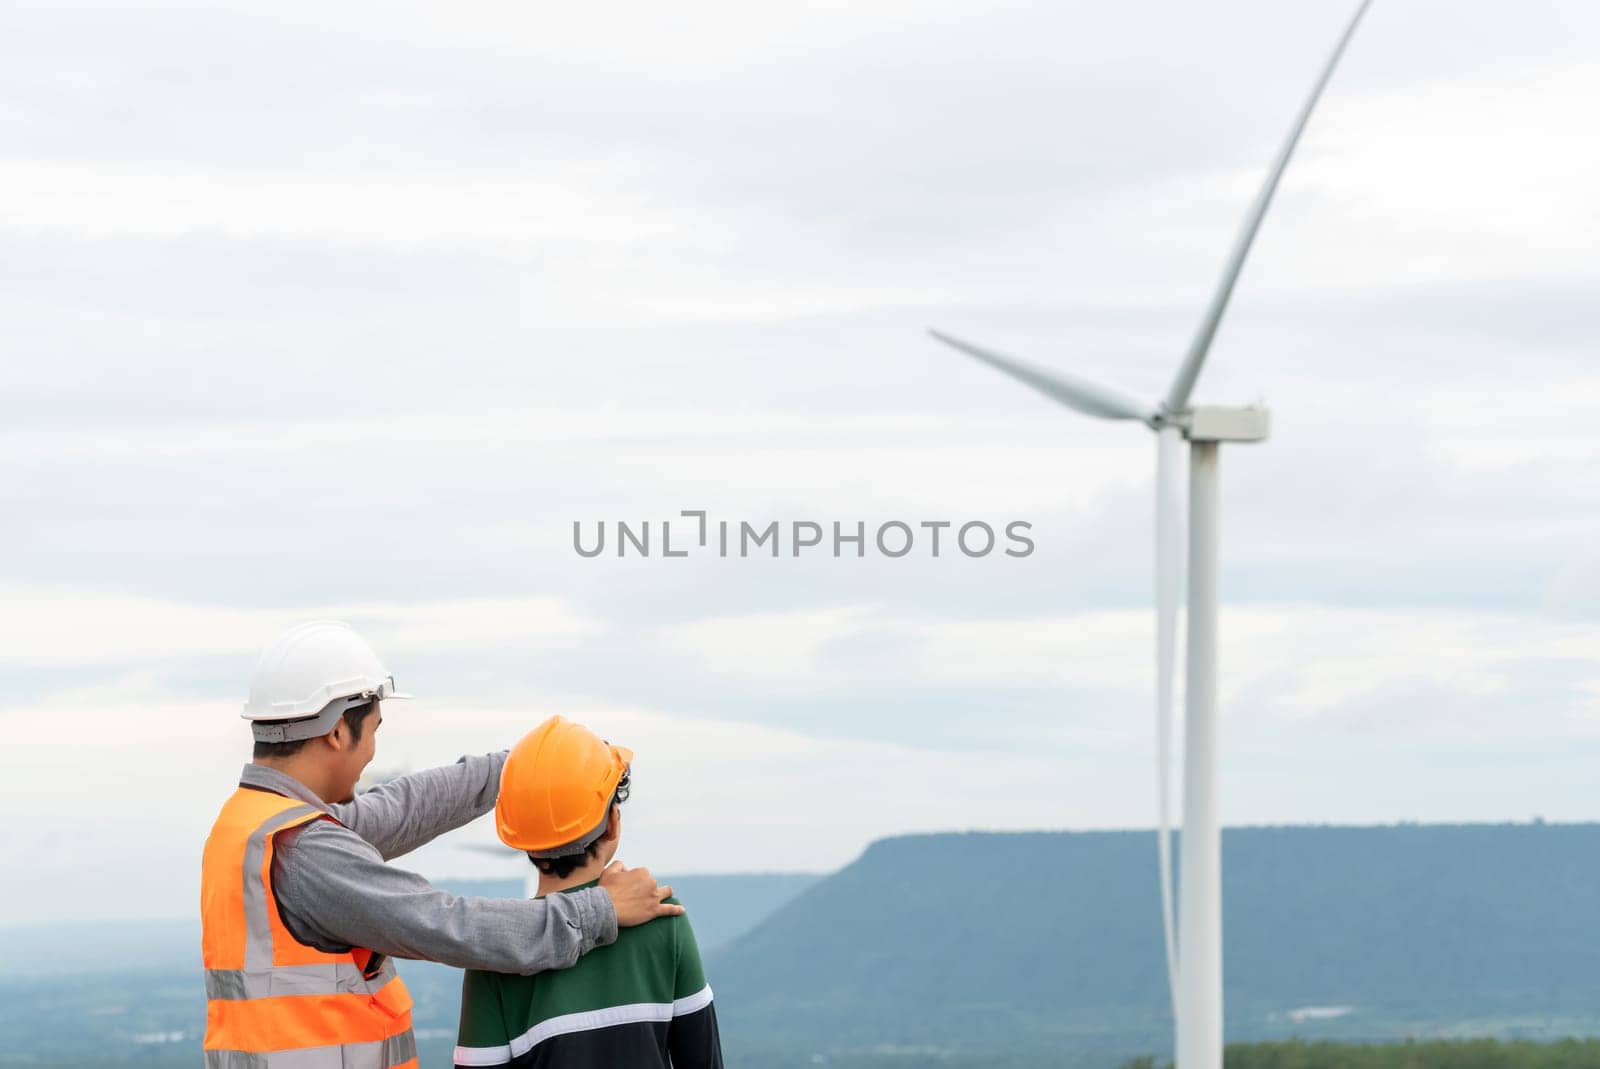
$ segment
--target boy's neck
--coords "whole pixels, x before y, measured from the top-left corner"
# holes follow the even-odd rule
[[[604,862],[597,856],[583,866],[574,870],[564,877],[557,877],[542,872],[539,877],[537,894],[541,897],[560,892],[598,879],[604,870]]]

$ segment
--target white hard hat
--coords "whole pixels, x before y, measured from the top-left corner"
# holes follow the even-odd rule
[[[411,697],[395,691],[394,680],[370,645],[347,624],[335,621],[311,621],[289,629],[263,652],[254,670],[242,717],[251,721],[256,739],[269,742],[294,741],[326,734],[346,708],[376,699]]]

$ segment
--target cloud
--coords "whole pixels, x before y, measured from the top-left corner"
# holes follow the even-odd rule
[[[1149,826],[1151,810],[1146,613],[1090,613],[1077,618],[931,624],[849,608],[782,619],[720,620],[659,634],[674,656],[702,663],[689,686],[646,685],[654,700],[632,702],[604,676],[590,675],[565,689],[535,680],[497,699],[481,678],[449,681],[385,718],[377,767],[419,768],[506,746],[548,714],[558,711],[636,749],[638,789],[629,811],[627,859],[670,872],[835,868],[875,837],[918,829]],[[1309,606],[1224,611],[1222,727],[1224,818],[1230,823],[1583,817],[1594,756],[1600,632],[1589,626],[1500,614],[1357,612]],[[0,755],[0,818],[19,831],[0,848],[0,891],[20,916],[39,921],[73,917],[182,915],[193,896],[199,843],[248,748],[235,697],[180,697],[155,667],[0,707],[10,743]],[[459,844],[492,842],[490,829],[478,823],[403,862],[433,876],[507,871]],[[834,729],[821,731],[782,713],[798,689],[801,704],[838,704]],[[1108,688],[1120,708],[1074,703],[1084,684]],[[617,677],[634,672],[628,651],[610,648],[605,661]],[[141,804],[108,819],[107,799],[136,795]],[[974,695],[970,704],[939,705],[941,692]],[[875,650],[862,667],[848,658],[861,643]],[[102,888],[114,872],[120,895],[109,903]]]
[[[636,810],[641,857],[678,870],[728,863],[728,827],[750,844],[738,867],[829,867],[881,830],[981,824],[1145,823],[1149,814],[1150,443],[1142,429],[1080,421],[925,339],[939,325],[1147,397],[1164,390],[1263,168],[1346,12],[1342,6],[1009,3],[957,10],[893,2],[782,9],[723,4],[555,12],[493,2],[457,9],[175,3],[143,7],[76,1],[20,7],[0,48],[0,303],[11,357],[0,364],[0,679],[8,728],[6,897],[63,917],[102,907],[108,870],[138,887],[128,909],[187,912],[194,849],[243,752],[234,711],[254,654],[281,626],[313,614],[352,617],[428,699],[384,729],[396,759],[419,764],[502,742],[545,710],[577,710],[647,743],[663,808]],[[1224,807],[1230,821],[1592,816],[1597,390],[1591,359],[1595,145],[1582,137],[1600,8],[1571,0],[1504,4],[1376,5],[1307,134],[1231,308],[1197,396],[1273,405],[1273,440],[1224,459]],[[577,560],[571,521],[662,519],[688,507],[746,520],[1031,519],[1040,549],[1027,560]],[[109,818],[104,800],[148,791],[161,803]],[[466,856],[447,850],[418,862],[448,872]]]
[[[871,608],[852,606],[811,611],[751,615],[706,619],[668,627],[662,632],[661,640],[672,653],[694,656],[704,671],[713,675],[745,675],[775,682],[799,683],[816,675],[824,648],[834,643],[846,644],[872,627]]]
[[[483,598],[408,604],[370,602],[307,606],[291,609],[239,608],[65,589],[11,587],[0,593],[9,610],[0,621],[0,666],[53,667],[90,667],[193,660],[220,654],[246,664],[280,632],[306,619],[340,619],[351,623],[381,649],[397,655],[418,650],[476,648],[545,649],[569,647],[599,632],[604,626],[558,598]]]
[[[471,175],[409,179],[396,176],[197,171],[165,166],[39,161],[0,161],[0,184],[9,194],[0,208],[0,229],[25,232],[64,232],[92,237],[179,237],[196,234],[242,239],[293,237],[337,244],[355,241],[380,246],[436,241],[505,243],[583,240],[584,244],[656,240],[695,223],[681,214],[649,209],[638,192],[604,189],[617,183],[604,170],[628,170],[623,162],[610,168],[574,166],[567,173],[513,178],[482,177]]]
[[[904,744],[819,739],[777,727],[732,723],[599,702],[558,702],[553,696],[532,694],[518,707],[418,701],[387,717],[379,741],[380,761],[417,768],[507,746],[551,711],[559,710],[636,749],[637,788],[629,809],[627,860],[673,871],[829,869],[841,864],[875,835],[945,826],[1014,826],[1025,820],[1009,785],[1021,766],[1034,784],[1046,783],[1050,769],[1044,758],[942,753]],[[133,678],[0,712],[12,743],[0,757],[0,818],[20,828],[0,849],[0,888],[13,918],[32,921],[184,915],[197,892],[199,847],[248,750],[244,727],[227,702],[174,701]],[[494,863],[457,847],[464,842],[491,842],[493,832],[480,824],[441,841],[401,863],[438,875],[499,872]],[[107,817],[113,799],[137,795],[140,804]],[[103,894],[108,879],[119,886],[114,901]],[[1087,807],[1073,819],[1101,822]]]
[[[1349,608],[1320,605],[1224,605],[1220,617],[1220,698],[1228,721],[1247,727],[1316,723],[1320,731],[1383,731],[1399,743],[1418,744],[1443,723],[1449,726],[1445,744],[1483,745],[1498,740],[1525,742],[1530,723],[1559,735],[1563,718],[1587,705],[1600,658],[1600,629],[1589,623],[1519,613]],[[881,606],[716,619],[665,628],[660,639],[676,654],[694,656],[710,676],[748,675],[780,685],[816,689],[879,676],[915,681],[924,688],[959,682],[985,684],[1000,701],[1036,683],[1057,689],[1119,692],[1135,702],[1153,692],[1153,611],[1119,610],[1017,619],[920,620],[892,617]],[[880,652],[864,664],[849,659],[849,648],[864,643]],[[1184,655],[1180,647],[1177,663],[1181,708]],[[1376,706],[1384,709],[1381,724],[1368,716]]]

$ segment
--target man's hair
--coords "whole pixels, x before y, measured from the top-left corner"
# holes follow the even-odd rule
[[[253,759],[265,758],[283,759],[296,755],[311,739],[282,742],[271,742],[255,741],[253,749]],[[363,733],[365,720],[377,707],[376,701],[370,701],[366,703],[348,708],[343,712],[341,718],[349,728],[354,742],[360,743]]]

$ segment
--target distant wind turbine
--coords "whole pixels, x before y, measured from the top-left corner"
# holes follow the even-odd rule
[[[520,860],[523,864],[524,897],[531,899],[538,897],[539,873],[524,853],[498,844],[474,843],[458,844],[458,848],[475,853],[494,856],[504,860],[514,858]]]
[[[1169,987],[1174,1001],[1176,1069],[1222,1069],[1221,862],[1216,780],[1216,696],[1218,497],[1219,444],[1265,440],[1270,414],[1261,407],[1191,406],[1190,397],[1258,229],[1311,114],[1371,1],[1362,0],[1302,107],[1239,232],[1216,289],[1165,398],[1154,405],[1074,375],[1019,360],[934,330],[933,337],[1007,374],[1071,409],[1100,419],[1138,421],[1157,433],[1155,533],[1157,624],[1156,661],[1158,859]],[[1175,939],[1170,832],[1170,793],[1173,689],[1183,541],[1177,465],[1180,437],[1190,442],[1187,655],[1183,828],[1178,931]]]

